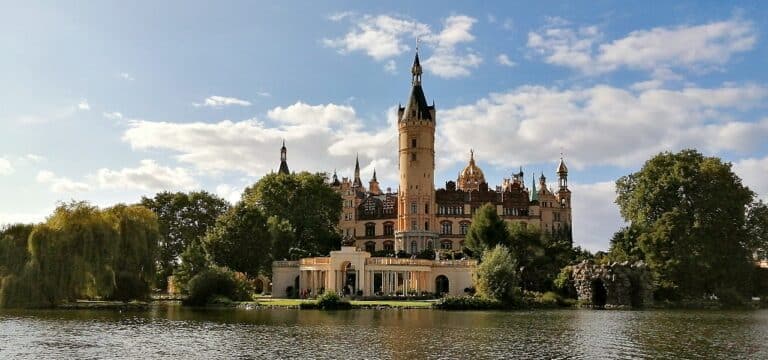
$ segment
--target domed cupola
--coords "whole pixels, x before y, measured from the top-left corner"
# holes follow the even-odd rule
[[[475,164],[473,151],[470,149],[470,158],[469,163],[459,174],[457,181],[457,187],[463,191],[479,191],[480,185],[481,184],[486,182],[483,171]]]

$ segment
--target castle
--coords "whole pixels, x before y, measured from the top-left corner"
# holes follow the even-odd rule
[[[330,184],[343,198],[343,209],[338,227],[344,240],[341,251],[332,251],[329,257],[305,258],[298,261],[274,261],[273,266],[274,296],[289,296],[298,289],[305,289],[314,294],[323,290],[343,291],[364,296],[385,296],[430,293],[460,295],[464,289],[472,286],[472,275],[477,264],[475,260],[434,260],[375,256],[385,253],[419,253],[425,250],[458,251],[462,249],[473,215],[479,207],[489,203],[496,207],[497,213],[507,221],[540,228],[544,232],[566,232],[570,237],[571,219],[571,193],[567,184],[568,170],[561,156],[556,172],[558,179],[557,189],[550,189],[543,174],[527,188],[522,169],[494,189],[490,188],[471,151],[468,165],[459,173],[456,181],[448,181],[444,188],[435,190],[435,134],[437,115],[434,103],[428,104],[422,86],[422,71],[417,51],[412,68],[411,92],[407,104],[398,108],[398,124],[399,187],[396,193],[380,190],[375,169],[366,189],[361,180],[359,160],[355,162],[354,179],[340,178],[334,173]],[[283,142],[279,172],[288,174],[286,148]]]
[[[571,231],[571,192],[568,187],[568,170],[561,156],[556,172],[558,179],[557,189],[550,189],[542,172],[537,186],[535,176],[528,189],[525,184],[523,170],[513,174],[494,189],[490,188],[471,151],[468,164],[458,175],[456,181],[448,181],[443,188],[436,190],[434,185],[436,109],[434,104],[428,105],[421,82],[422,70],[417,52],[412,68],[411,92],[405,107],[398,107],[398,145],[400,185],[396,194],[389,189],[382,191],[377,180],[375,169],[366,189],[360,178],[360,164],[356,161],[353,179],[344,178],[340,181],[334,171],[331,184],[343,197],[343,208],[339,228],[344,238],[354,241],[355,246],[372,253],[383,250],[415,254],[426,249],[460,250],[476,209],[487,203],[493,204],[501,217],[507,221],[520,223],[524,226],[535,226],[546,232]]]

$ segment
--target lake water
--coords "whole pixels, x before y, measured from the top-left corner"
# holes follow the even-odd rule
[[[735,358],[768,359],[768,311],[606,311],[572,310],[493,312],[489,311],[453,312],[422,310],[360,310],[329,312],[310,310],[196,310],[173,306],[160,306],[144,312],[88,311],[72,310],[0,311],[0,358],[74,358],[93,359],[112,358],[135,359],[170,358],[201,359],[328,358],[374,359],[449,358],[477,359],[492,358]]]

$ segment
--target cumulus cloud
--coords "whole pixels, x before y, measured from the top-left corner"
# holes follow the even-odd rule
[[[190,190],[200,187],[186,169],[178,167],[174,168],[161,166],[152,160],[145,159],[140,161],[140,166],[133,168],[125,168],[118,170],[112,170],[104,168],[98,170],[95,176],[95,180],[99,187],[103,189],[135,189],[159,191],[162,190]]]
[[[43,170],[38,172],[35,180],[39,183],[49,185],[50,190],[57,193],[71,193],[82,192],[90,190],[91,186],[85,183],[74,181],[68,178],[55,175],[53,172],[47,170]]]
[[[5,159],[7,158],[0,157],[0,176],[4,175],[8,175],[14,172],[14,168],[9,160]]]
[[[503,93],[495,93],[472,104],[443,111],[438,131],[444,145],[439,156],[443,165],[464,160],[461,155],[472,146],[480,153],[506,154],[489,160],[493,165],[504,166],[550,161],[564,148],[570,163],[579,168],[589,165],[635,166],[659,151],[693,147],[712,153],[725,151],[747,153],[756,149],[768,135],[768,118],[760,120],[749,119],[740,121],[733,118],[740,115],[747,116],[748,110],[763,102],[768,94],[767,88],[753,85],[727,85],[717,88],[686,88],[678,90],[655,89],[634,91],[602,85],[589,88],[561,89],[536,86],[525,86]]]
[[[411,19],[387,15],[364,15],[361,19],[353,20],[354,27],[344,36],[332,39],[323,39],[323,45],[333,48],[343,54],[359,51],[365,53],[376,61],[384,61],[402,54],[410,49],[405,41],[420,39],[434,50],[433,54],[423,61],[424,68],[435,75],[445,78],[452,78],[470,75],[471,69],[478,67],[483,58],[476,52],[470,49],[458,49],[459,44],[472,42],[475,38],[471,31],[476,19],[465,15],[453,15],[444,20],[442,30],[438,33],[433,32],[428,25]],[[388,62],[384,69],[391,72],[392,67]]]
[[[216,186],[215,190],[215,194],[233,204],[237,203],[240,199],[244,190],[244,187],[238,187],[227,184],[220,184]]]
[[[124,80],[131,81],[135,80],[133,76],[131,74],[123,72],[123,73],[118,74],[119,77]]]
[[[503,54],[499,54],[496,58],[497,62],[501,65],[509,67],[513,67],[517,64],[511,60],[507,54]]]
[[[211,96],[206,98],[203,103],[194,103],[193,105],[196,107],[204,106],[205,107],[212,107],[217,108],[236,105],[241,106],[250,106],[251,102],[244,100],[238,99],[233,97],[215,96]]]
[[[77,108],[80,110],[90,110],[90,106],[87,100],[83,99],[78,103]]]
[[[24,159],[30,162],[34,163],[38,163],[46,160],[47,159],[43,156],[35,154],[29,153],[24,156]]]
[[[623,226],[624,222],[620,215],[618,207],[615,203],[615,184],[611,182],[600,182],[591,184],[570,184],[572,195],[572,205],[573,237],[575,245],[581,246],[593,252],[599,250],[606,251],[609,246],[609,241],[613,234]]]
[[[388,110],[386,128],[374,126],[366,129],[351,106],[333,104],[311,105],[298,102],[286,107],[277,107],[269,111],[265,120],[252,119],[234,122],[228,120],[212,123],[195,122],[191,123],[180,123],[139,120],[130,121],[123,138],[132,148],[140,150],[159,149],[173,151],[180,162],[190,164],[202,172],[214,174],[221,172],[234,171],[256,176],[278,169],[280,143],[285,139],[288,150],[288,162],[291,169],[328,172],[335,168],[340,169],[340,176],[352,170],[355,154],[359,152],[362,166],[375,162],[380,174],[396,179],[395,161],[397,132],[395,128],[395,108]]]
[[[547,63],[573,68],[587,74],[599,74],[623,68],[647,70],[651,71],[660,68],[678,68],[698,70],[705,70],[727,63],[734,54],[752,49],[757,41],[756,29],[751,22],[737,19],[702,24],[671,27],[658,27],[647,30],[633,31],[622,38],[607,42],[603,42],[604,34],[595,26],[575,27],[559,18],[538,31],[529,32],[527,46],[543,57]]]
[[[762,158],[749,158],[740,160],[733,163],[733,170],[743,180],[743,184],[747,186],[756,193],[756,196],[764,201],[768,201],[768,177],[765,175],[768,174],[768,157]]]
[[[123,118],[123,117],[122,113],[118,112],[104,112],[103,115],[106,118],[112,120],[119,120]]]

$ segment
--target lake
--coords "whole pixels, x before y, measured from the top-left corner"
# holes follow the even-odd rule
[[[338,358],[406,359],[415,358],[578,358],[768,358],[768,311],[693,311],[671,310],[634,311],[549,310],[498,312],[492,311],[451,312],[427,310],[359,310],[328,312],[313,310],[272,309],[268,310],[198,310],[173,306],[158,306],[144,312],[91,311],[79,310],[0,310],[0,358],[84,358],[91,359],[114,358],[128,359],[179,358],[189,359]]]

